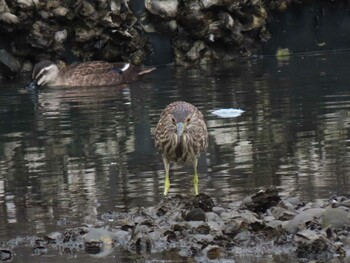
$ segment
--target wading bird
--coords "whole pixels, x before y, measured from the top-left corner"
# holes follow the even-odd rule
[[[189,103],[181,101],[177,101],[170,104],[164,109],[161,115],[155,131],[155,145],[158,151],[162,154],[165,170],[164,195],[167,195],[170,188],[169,170],[171,162],[182,163],[192,163],[194,168],[193,182],[195,194],[198,195],[198,184],[197,165],[200,154],[206,150],[208,142],[208,134],[203,115],[195,106]]]

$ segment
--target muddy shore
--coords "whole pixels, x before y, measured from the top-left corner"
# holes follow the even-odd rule
[[[348,262],[350,241],[349,233],[350,225],[349,209],[350,205],[350,200],[345,197],[333,197],[328,200],[318,200],[306,203],[296,196],[281,196],[275,187],[270,187],[245,198],[240,202],[233,202],[224,206],[214,202],[208,195],[201,194],[193,198],[186,198],[179,195],[166,197],[156,206],[147,208],[139,207],[127,212],[107,212],[101,215],[100,220],[93,225],[70,228],[63,232],[48,233],[39,237],[35,236],[4,242],[0,248],[0,261],[9,261],[15,258],[17,247],[22,246],[29,247],[34,255],[41,256],[53,251],[62,254],[72,255],[79,253],[86,253],[103,257],[107,256],[117,247],[135,254],[151,254],[164,252],[176,254],[180,257],[196,257],[206,261],[223,259],[228,260],[233,260],[247,256],[258,258],[266,255],[293,258],[299,262]]]

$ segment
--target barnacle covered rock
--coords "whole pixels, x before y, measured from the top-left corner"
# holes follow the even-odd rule
[[[178,7],[179,4],[177,0],[146,0],[145,3],[146,8],[153,14],[159,16],[163,18],[175,17],[177,15]]]
[[[193,0],[187,1],[165,0],[147,0],[145,6],[148,11],[148,17],[141,22],[146,30],[154,30],[163,34],[165,33],[169,34],[173,42],[176,63],[184,65],[205,63],[217,60],[229,60],[242,55],[248,55],[255,51],[261,43],[268,40],[269,34],[265,27],[268,15],[264,4],[262,0],[246,1],[212,0]],[[164,25],[173,25],[171,29],[167,30]],[[151,27],[149,20],[154,21]]]
[[[2,32],[8,32],[12,36],[8,38],[14,49],[6,51],[12,53],[21,64],[31,58],[33,63],[37,63],[36,59],[41,58],[56,60],[74,56],[74,60],[80,61],[91,60],[124,61],[128,61],[138,65],[142,63],[152,50],[151,46],[139,24],[138,19],[128,6],[128,1],[102,0],[95,1],[85,0],[72,1],[68,0],[59,1],[55,0],[42,1],[36,0],[16,0],[10,1],[0,0],[0,36],[4,42],[7,38],[1,37]]]
[[[322,222],[324,227],[326,227],[330,226],[336,229],[342,228],[343,227],[350,226],[350,216],[349,212],[342,208],[338,207],[339,208],[329,208],[325,209],[322,215]]]
[[[6,72],[7,76],[14,76],[20,69],[21,65],[18,60],[5,50],[1,48],[0,53],[0,69]]]
[[[6,0],[0,0],[0,20],[3,28],[5,29],[7,24],[15,24],[19,23],[20,20],[19,19],[16,15],[12,14],[10,9],[5,1]]]
[[[216,204],[208,195],[200,194],[194,198],[184,197],[178,195],[166,197],[153,207],[131,209],[127,212],[109,212],[102,215],[96,226],[70,228],[63,233],[56,232],[46,235],[41,238],[35,237],[30,245],[35,255],[47,254],[50,248],[66,253],[83,252],[102,257],[112,252],[113,248],[117,246],[134,253],[148,253],[169,254],[164,252],[177,253],[182,257],[196,257],[198,262],[231,262],[238,257],[254,255],[254,259],[266,255],[273,256],[294,256],[292,262],[310,262],[314,260],[318,262],[343,262],[350,247],[349,234],[349,220],[347,208],[343,206],[336,207],[331,203],[324,200],[318,200],[304,204],[298,196],[280,197],[275,188],[270,188],[256,192],[249,197],[251,202],[232,202],[228,204]],[[11,259],[15,253],[5,247],[0,249],[0,261]],[[278,203],[269,200],[272,196],[282,198]],[[342,199],[339,203],[348,203],[346,199]],[[339,258],[339,261],[330,261],[334,258]],[[245,204],[252,205],[249,209]],[[259,209],[260,204],[264,209]]]

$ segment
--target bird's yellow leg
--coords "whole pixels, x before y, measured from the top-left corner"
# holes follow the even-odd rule
[[[165,172],[164,189],[164,195],[165,197],[168,193],[170,188],[170,181],[169,176],[170,164],[167,160],[163,159],[164,164],[165,168]]]
[[[196,159],[194,163],[194,174],[193,179],[194,187],[195,195],[198,195],[199,194],[198,189],[198,183],[199,181],[197,171],[197,166],[198,160]]]

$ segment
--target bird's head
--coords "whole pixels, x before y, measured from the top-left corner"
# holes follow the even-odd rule
[[[39,86],[42,86],[49,85],[55,81],[58,75],[59,71],[58,67],[51,61],[47,60],[45,60],[40,62],[35,65],[32,74],[32,81],[29,85],[29,88],[35,88]]]
[[[175,109],[172,115],[172,122],[176,129],[178,140],[179,142],[180,140],[180,139],[187,130],[191,123],[194,112],[192,111],[177,109],[176,111]]]

